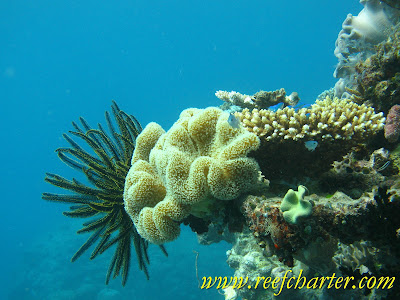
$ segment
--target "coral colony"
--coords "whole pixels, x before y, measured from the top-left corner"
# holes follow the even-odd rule
[[[336,42],[335,54],[339,61],[334,75],[339,79],[335,87],[322,93],[310,107],[297,107],[300,99],[296,92],[286,95],[285,89],[248,95],[237,92],[217,91],[216,96],[224,101],[220,108],[185,109],[172,127],[166,131],[154,121],[143,129],[135,118],[121,111],[114,102],[112,110],[115,121],[106,113],[107,128],[92,129],[83,119],[71,134],[85,144],[83,148],[69,136],[63,135],[72,148],[58,149],[58,156],[69,166],[84,173],[89,183],[84,184],[74,179],[70,180],[49,173],[45,181],[72,192],[67,195],[43,193],[43,199],[72,204],[67,216],[89,218],[80,232],[91,232],[91,236],[75,255],[73,261],[93,245],[91,259],[117,244],[106,279],[122,275],[123,285],[127,281],[132,248],[135,252],[140,267],[147,276],[148,246],[155,243],[166,254],[163,244],[172,242],[179,237],[181,225],[189,225],[203,244],[226,240],[234,245],[227,255],[227,262],[235,271],[235,276],[248,278],[247,285],[254,286],[258,278],[292,276],[353,276],[353,287],[365,276],[375,280],[383,276],[394,278],[400,274],[400,142],[400,11],[398,1],[362,0],[363,10],[356,16],[348,15]],[[279,291],[281,299],[400,299],[400,286],[397,282],[389,289],[369,282],[362,288],[330,289],[325,286],[313,289],[292,289],[283,286]],[[270,299],[277,290],[260,288],[235,289],[230,286],[224,289],[226,299]]]

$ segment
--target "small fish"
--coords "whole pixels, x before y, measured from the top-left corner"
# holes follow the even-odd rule
[[[280,109],[283,109],[285,107],[284,103],[281,103],[274,105],[270,107],[269,106],[269,110],[276,111]]]
[[[379,172],[384,170],[389,166],[390,162],[391,161],[387,161],[386,163],[376,170]]]
[[[232,128],[239,129],[240,127],[240,121],[231,113],[229,113],[229,115],[228,120],[227,120],[229,124]]]
[[[309,141],[308,141],[304,143],[305,147],[310,151],[313,152],[316,148],[318,146],[318,142],[313,140]]]

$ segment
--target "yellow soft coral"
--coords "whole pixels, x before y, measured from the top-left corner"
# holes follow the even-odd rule
[[[208,108],[203,110],[197,109],[187,109],[182,112],[178,121],[165,133],[157,123],[150,123],[137,138],[135,151],[132,157],[132,165],[126,178],[124,194],[125,209],[131,217],[140,235],[152,243],[161,244],[176,239],[180,234],[179,222],[190,214],[196,214],[197,209],[203,212],[208,203],[219,200],[231,200],[236,198],[242,193],[250,190],[259,179],[259,166],[255,160],[247,157],[248,152],[259,147],[260,142],[258,137],[242,128],[234,128],[227,122],[229,114],[217,108]]]

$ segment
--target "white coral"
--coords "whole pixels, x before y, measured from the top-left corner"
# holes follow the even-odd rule
[[[354,80],[355,65],[361,60],[365,60],[375,52],[374,46],[386,39],[391,32],[391,28],[399,22],[400,16],[399,10],[394,9],[379,0],[362,0],[359,2],[365,6],[357,16],[348,14],[342,25],[342,29],[339,34],[338,38],[336,42],[335,56],[340,60],[333,75],[337,78],[343,78],[335,85],[335,96],[339,97],[348,95],[344,91],[344,85],[351,88]]]
[[[229,103],[232,103],[233,105],[242,106],[243,104],[254,105],[254,101],[251,98],[251,96],[234,91],[229,92],[220,90],[217,90],[215,94],[217,98]]]

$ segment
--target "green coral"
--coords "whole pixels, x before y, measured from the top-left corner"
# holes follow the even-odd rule
[[[312,214],[312,205],[308,200],[304,200],[304,196],[307,190],[304,186],[300,185],[297,192],[291,189],[289,189],[281,203],[280,209],[283,213],[283,216],[286,221],[291,224],[298,224],[298,217],[306,217]]]

